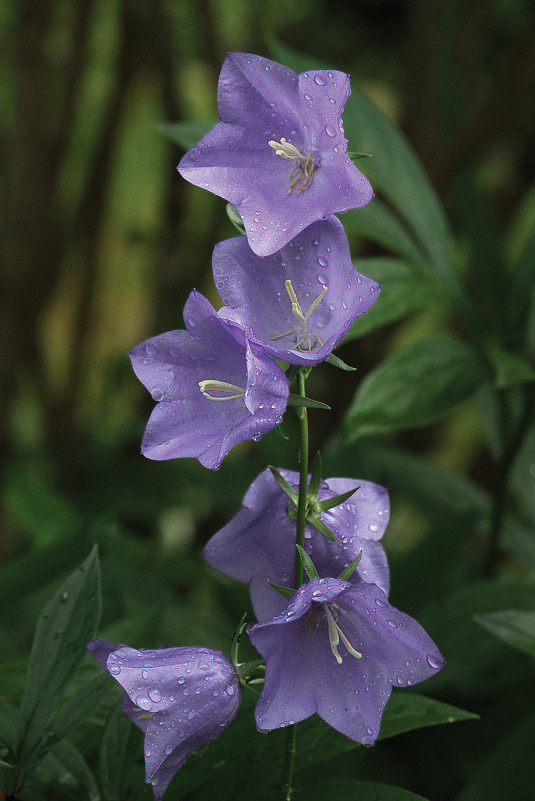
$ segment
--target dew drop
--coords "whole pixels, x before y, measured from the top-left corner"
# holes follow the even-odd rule
[[[155,355],[158,351],[158,349],[156,345],[148,341],[145,345],[145,349],[147,354],[150,355]]]
[[[310,94],[306,93],[305,95],[304,93],[304,99],[309,102],[312,100],[312,96]]]
[[[322,267],[328,267],[328,262],[325,258],[321,257],[319,257],[318,260],[318,264]]]
[[[141,673],[142,677],[142,678],[146,680],[148,677],[148,671],[145,669],[143,669]]]
[[[387,603],[380,598],[376,598],[375,600],[375,604],[380,608],[386,608],[387,604]]]
[[[317,85],[321,86],[325,86],[327,83],[326,79],[320,74],[316,74],[314,77],[314,81]]]
[[[393,628],[397,628],[398,624],[394,621],[389,619],[390,620],[387,620],[389,627]]]
[[[194,711],[193,709],[188,712],[187,717],[188,720],[192,720],[195,715],[195,709]]]
[[[326,124],[324,128],[325,132],[328,136],[332,138],[336,137],[337,133],[335,128],[330,123]]]
[[[148,696],[141,695],[136,698],[136,705],[141,709],[145,711],[150,711],[152,708],[152,702]]]
[[[426,659],[431,668],[439,670],[442,666],[442,662],[437,659],[437,658],[430,654],[427,654]]]
[[[370,531],[375,533],[375,532],[379,531],[379,526],[376,524],[371,524],[370,523],[369,528]]]
[[[152,395],[153,399],[158,402],[162,400],[163,396],[163,392],[159,390],[153,390]]]
[[[327,284],[327,278],[321,273],[317,275],[317,279],[320,284],[325,285]]]
[[[121,669],[119,665],[110,665],[109,669],[108,667],[109,672],[113,675],[119,675],[121,671]]]
[[[167,744],[165,747],[164,751],[166,755],[170,755],[172,752],[173,748],[171,744]]]

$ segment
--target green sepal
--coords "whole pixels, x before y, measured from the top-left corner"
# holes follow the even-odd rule
[[[295,593],[295,589],[274,583],[268,579],[267,580],[271,587],[285,597],[289,598]]]
[[[332,408],[324,403],[316,400],[293,393],[289,393],[287,404],[287,406],[313,408],[320,409],[329,410]]]
[[[313,514],[307,515],[307,522],[315,528],[319,532],[333,542],[338,542],[335,536],[330,530],[324,522],[320,519],[319,515]]]
[[[275,433],[284,440],[288,441],[290,440],[290,436],[286,433],[282,425],[283,424],[278,424],[275,429]]]
[[[226,212],[229,219],[233,225],[239,232],[240,234],[245,235],[245,228],[242,221],[241,217],[234,206],[230,203],[226,203]]]
[[[348,151],[347,155],[352,161],[357,160],[363,158],[372,158],[372,154],[360,152],[350,151]]]
[[[287,481],[275,467],[269,465],[269,468],[274,478],[278,485],[281,489],[296,507],[298,503],[298,493]]]
[[[346,581],[350,578],[353,573],[358,565],[362,557],[363,553],[362,548],[355,560],[348,565],[341,573],[338,577],[340,579]]]
[[[333,353],[331,353],[326,362],[342,370],[347,371],[356,371],[356,368],[347,364]]]
[[[316,505],[320,513],[322,513],[329,509],[337,506],[342,504],[354,494],[360,487],[358,486],[351,490],[346,492],[329,499],[319,500],[316,501]]]
[[[316,569],[310,557],[300,545],[296,544],[296,548],[303,568],[307,574],[310,582],[319,577]]]
[[[314,460],[310,481],[307,493],[307,496],[315,501],[318,497],[319,488],[322,474],[322,459],[319,451],[318,451]]]

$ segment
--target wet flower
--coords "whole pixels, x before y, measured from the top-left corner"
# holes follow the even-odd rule
[[[156,801],[160,800],[174,775],[190,755],[203,745],[218,737],[226,726],[234,719],[240,704],[239,678],[232,664],[219,652],[207,648],[191,647],[173,647],[154,650],[136,649],[95,639],[88,644],[87,649],[91,655],[123,688],[122,711],[145,733],[144,748],[146,772],[146,782],[152,784]]]
[[[224,457],[235,444],[250,439],[258,439],[281,421],[288,397],[288,382],[282,370],[259,346],[248,341],[242,329],[221,319],[203,296],[193,290],[185,305],[184,318],[187,330],[172,331],[152,338],[136,346],[130,353],[133,370],[158,403],[151,415],[142,441],[141,452],[150,459],[160,460],[181,457],[196,457],[206,468],[217,469]]]
[[[266,621],[282,610],[288,601],[268,584],[268,579],[277,585],[294,586],[296,550],[296,520],[291,515],[293,505],[267,468],[252,482],[243,499],[242,507],[231,520],[210,539],[203,551],[203,556],[209,564],[221,572],[243,582],[249,582],[251,599],[258,620]],[[336,542],[331,541],[307,522],[305,532],[305,548],[321,577],[337,576],[362,553],[362,557],[349,582],[367,581],[378,585],[385,594],[389,593],[389,570],[386,555],[382,546],[378,541],[383,535],[389,519],[389,500],[387,490],[372,482],[356,479],[330,478],[320,483],[318,501],[325,501],[359,487],[345,502],[320,513],[319,517],[336,538]],[[280,470],[280,474],[297,492],[299,480],[297,471]],[[309,507],[309,517],[313,517],[314,509]]]
[[[370,184],[349,158],[340,114],[350,93],[349,76],[337,71],[313,70],[298,75],[280,64],[252,54],[230,52],[223,64],[218,85],[218,107],[220,122],[183,157],[178,167],[180,174],[191,183],[203,187],[228,200],[235,206],[243,221],[251,249],[259,256],[270,255],[284,246],[307,226],[331,214],[367,204],[374,195]]]
[[[435,644],[416,621],[391,606],[381,588],[361,581],[353,585],[338,579],[318,578],[304,585],[297,591],[283,611],[270,621],[252,626],[248,630],[251,641],[266,661],[265,683],[255,711],[257,725],[260,730],[271,730],[298,722],[316,713],[331,726],[354,740],[366,745],[373,745],[379,733],[382,714],[393,686],[408,687],[429,678],[442,668],[444,661]]]
[[[216,245],[213,256],[213,272],[216,285],[225,306],[219,310],[220,316],[237,323],[245,329],[247,337],[261,345],[267,353],[290,364],[313,365],[323,361],[346,335],[352,322],[369,309],[378,297],[380,285],[358,272],[351,262],[348,242],[343,226],[335,216],[310,226],[277,253],[261,258],[252,251],[245,237],[230,238]]]

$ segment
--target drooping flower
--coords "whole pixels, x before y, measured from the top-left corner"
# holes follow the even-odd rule
[[[261,345],[267,353],[290,364],[313,365],[323,361],[346,335],[352,322],[369,309],[378,297],[380,285],[358,272],[352,265],[345,229],[336,217],[329,217],[310,226],[277,253],[261,258],[252,251],[244,237],[228,239],[216,245],[213,255],[213,272],[216,285],[225,306],[219,310],[220,316],[237,323],[245,329],[247,337]]]
[[[149,458],[159,460],[181,457],[196,457],[206,468],[217,469],[224,457],[235,444],[250,439],[257,439],[281,422],[288,396],[288,381],[280,367],[257,345],[248,341],[243,330],[219,317],[207,300],[194,290],[185,304],[184,317],[187,330],[171,331],[142,342],[131,351],[130,356],[135,374],[158,402],[147,424],[141,447],[142,453]]]
[[[232,519],[209,540],[203,551],[204,559],[219,571],[240,581],[249,583],[252,604],[258,620],[265,622],[283,609],[287,599],[269,585],[268,580],[279,585],[294,586],[296,550],[296,520],[287,513],[292,511],[292,504],[277,483],[270,470],[266,469],[252,482],[243,499],[241,508]],[[337,576],[363,552],[358,566],[349,581],[358,582],[362,580],[378,585],[385,594],[389,593],[389,570],[385,551],[378,541],[383,535],[389,519],[389,500],[387,490],[372,482],[354,479],[330,478],[320,484],[318,499],[324,501],[359,487],[354,494],[344,502],[319,514],[320,519],[336,537],[336,542],[331,541],[307,522],[305,532],[305,548],[321,577]],[[297,492],[299,480],[298,472],[280,469],[280,474]]]
[[[268,622],[257,624],[248,629],[250,640],[266,661],[265,683],[254,713],[259,730],[271,730],[298,722],[316,713],[331,726],[359,743],[371,746],[378,736],[383,711],[393,686],[406,687],[425,680],[439,671],[445,662],[436,646],[418,622],[390,605],[384,593],[377,586],[361,581],[353,585],[337,579],[319,578],[301,586],[281,613]]]
[[[124,689],[121,703],[123,711],[145,734],[144,749],[146,773],[146,782],[152,784],[156,801],[160,800],[174,775],[190,755],[203,745],[218,737],[234,718],[240,705],[240,688],[238,676],[232,664],[219,652],[208,648],[190,647],[173,647],[154,650],[136,649],[95,639],[86,646],[90,654]]]
[[[230,201],[237,209],[243,221],[251,248],[259,256],[269,255],[280,249],[310,224],[329,215],[367,204],[374,195],[370,184],[349,158],[340,114],[350,93],[349,76],[337,71],[313,70],[298,75],[285,67],[267,59],[247,53],[229,53],[223,64],[218,85],[218,113],[221,121],[182,158],[177,170],[185,179]]]

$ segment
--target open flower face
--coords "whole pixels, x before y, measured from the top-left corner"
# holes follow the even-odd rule
[[[382,714],[393,686],[411,686],[432,676],[443,666],[444,661],[435,644],[417,622],[390,605],[384,593],[376,586],[362,582],[350,584],[338,579],[318,578],[301,587],[281,613],[268,622],[248,628],[251,641],[266,661],[265,683],[255,713],[259,730],[271,730],[298,722],[316,713],[332,727],[358,742],[369,745],[374,743],[379,733]]]
[[[159,801],[175,773],[192,753],[205,744],[219,736],[224,728],[234,719],[240,704],[239,680],[233,665],[219,652],[208,648],[190,647],[176,647],[153,650],[136,649],[95,639],[86,646],[90,654],[124,689],[122,710],[144,733],[146,782],[152,784],[156,801]]]
[[[282,610],[288,601],[269,585],[268,579],[276,584],[294,587],[296,548],[296,520],[289,516],[292,504],[275,480],[270,470],[266,469],[253,481],[243,500],[243,506],[231,520],[208,541],[202,555],[210,565],[233,578],[249,583],[252,604],[258,620],[266,621]],[[321,577],[337,576],[362,553],[361,559],[349,582],[365,581],[378,585],[386,595],[389,591],[389,571],[385,551],[378,540],[383,536],[389,517],[389,500],[387,490],[372,482],[355,479],[330,478],[320,483],[319,500],[325,500],[358,488],[354,494],[342,504],[321,513],[321,519],[338,540],[333,543],[307,522],[305,530],[305,548]],[[280,470],[281,474],[297,492],[299,477],[296,471]]]
[[[152,338],[135,347],[130,354],[134,372],[158,403],[149,420],[141,446],[142,453],[149,458],[159,460],[182,457],[196,457],[206,468],[217,469],[230,448],[242,441],[259,438],[282,420],[288,396],[288,382],[282,370],[260,347],[248,341],[243,331],[221,319],[203,296],[193,290],[185,306],[184,317],[187,330],[172,331]]]
[[[264,256],[275,253],[309,225],[332,214],[368,204],[373,195],[370,184],[349,158],[341,118],[341,114],[350,92],[348,75],[337,71],[313,70],[298,75],[280,64],[252,54],[230,53],[224,61],[218,84],[218,106],[220,122],[196,145],[185,154],[178,167],[180,174],[191,183],[207,189],[233,203],[243,220],[250,246],[257,255]]]
[[[334,216],[311,225],[277,253],[260,259],[252,250],[244,236],[226,240],[215,246],[213,257],[213,272],[216,285],[225,306],[218,313],[225,319],[234,321],[244,328],[249,339],[258,343],[271,355],[290,364],[313,365],[323,361],[346,335],[352,322],[369,309],[378,297],[380,285],[358,272],[351,262],[348,241],[342,224]]]

